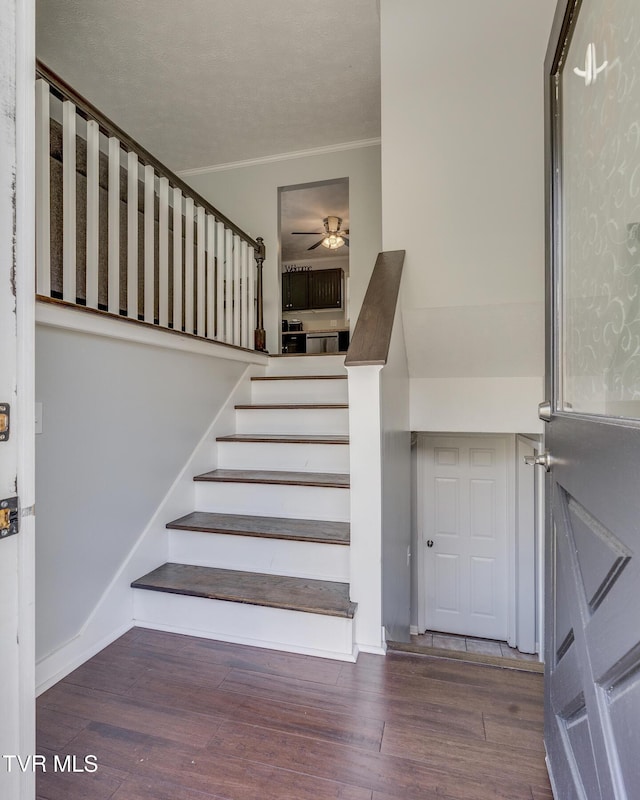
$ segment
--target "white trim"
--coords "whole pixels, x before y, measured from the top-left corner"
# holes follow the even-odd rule
[[[358,140],[302,150],[259,157],[240,161],[224,163],[202,167],[183,170],[176,172],[181,177],[187,177],[254,166],[288,160],[316,156],[320,156],[333,153],[381,145],[381,137]]]
[[[512,434],[505,435],[507,461],[506,466],[506,485],[507,543],[508,551],[507,556],[508,568],[507,642],[512,648],[517,648],[517,618],[518,598],[517,575],[517,529],[516,506],[516,488],[517,484],[516,473],[516,435]]]
[[[131,629],[134,625],[132,620],[128,620],[125,624],[114,630],[92,645],[76,654],[71,661],[66,662],[53,673],[44,678],[37,686],[36,691],[36,696],[39,696],[65,677],[88,660],[100,652]],[[68,642],[60,648],[47,656],[46,660],[52,659],[60,652],[79,639],[82,633],[78,633]]]
[[[238,349],[220,343],[183,335],[159,328],[129,323],[124,318],[120,319],[108,316],[89,313],[80,308],[61,306],[39,300],[36,304],[35,318],[38,324],[48,326],[146,345],[246,363],[267,366],[269,357],[261,353]]]
[[[243,645],[250,647],[259,647],[265,650],[277,650],[282,653],[294,653],[305,656],[315,656],[319,658],[329,658],[333,661],[346,661],[354,665],[358,658],[358,648],[355,644],[352,653],[342,653],[331,650],[317,650],[311,647],[301,647],[292,644],[279,642],[272,642],[267,639],[254,639],[248,636],[228,636],[223,633],[217,633],[213,636],[209,636],[204,632],[195,628],[190,628],[180,625],[163,625],[159,623],[142,621],[136,621],[134,628],[144,628],[154,631],[164,631],[168,633],[177,633],[183,636],[196,636],[200,639],[210,639],[217,642],[226,642]],[[361,647],[359,652],[365,652]]]
[[[35,368],[35,210],[35,81],[33,71],[35,56],[35,0],[20,0],[15,4],[16,44],[16,236],[17,383],[18,387],[16,410],[18,449],[17,469],[22,509],[33,509],[35,494],[35,432],[33,423]],[[22,517],[22,527],[19,536],[19,590],[17,631],[19,638],[19,684],[20,748],[23,754],[35,753],[35,524],[33,510]],[[35,773],[23,775],[19,788],[19,796],[25,800],[35,795]]]
[[[267,640],[241,636],[232,636],[215,632],[215,636],[210,636],[201,630],[182,626],[167,625],[145,621],[136,621],[135,627],[161,631],[231,643],[279,651],[325,658],[353,663],[357,660],[358,651],[365,652],[364,648],[355,645],[351,653],[347,654],[333,651],[311,648]]]
[[[419,631],[417,626],[410,625],[410,635],[419,635]]]

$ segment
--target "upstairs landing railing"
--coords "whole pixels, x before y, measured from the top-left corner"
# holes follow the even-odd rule
[[[70,304],[248,349],[265,350],[262,295],[262,270],[265,254],[263,239],[250,237],[39,61],[36,85],[36,262],[38,299]]]

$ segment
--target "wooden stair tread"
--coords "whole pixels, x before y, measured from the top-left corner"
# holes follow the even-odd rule
[[[345,618],[353,618],[357,605],[349,600],[349,584],[189,565],[172,563],[166,563],[130,584],[134,588],[146,589],[170,593],[306,612]]]
[[[216,469],[194,477],[194,481],[231,482],[288,485],[295,485],[338,488],[349,488],[350,482],[348,473],[322,473],[283,471],[253,470],[238,470]]]
[[[313,409],[317,410],[321,409],[336,410],[348,409],[348,403],[342,403],[273,403],[271,404],[241,404],[235,405],[235,409],[240,410],[272,410],[276,409],[285,410]]]
[[[295,375],[273,376],[255,376],[251,377],[251,381],[270,381],[293,380],[346,380],[348,376],[345,374],[336,375],[331,374],[327,375]]]
[[[323,435],[291,434],[233,434],[224,436],[217,437],[216,441],[227,442],[273,443],[314,444],[349,445],[349,435]]]
[[[341,545],[348,545],[350,540],[350,523],[342,522],[309,520],[202,512],[196,511],[168,523],[166,527],[170,529],[248,536]]]

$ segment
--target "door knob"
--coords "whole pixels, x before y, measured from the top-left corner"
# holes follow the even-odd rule
[[[546,472],[550,472],[552,464],[552,458],[550,452],[545,451],[545,452],[540,454],[536,456],[524,456],[524,463],[528,465],[532,466],[536,465],[544,467]]]
[[[428,540],[427,542],[427,546],[428,548],[432,548],[434,544],[434,541],[432,540]]]

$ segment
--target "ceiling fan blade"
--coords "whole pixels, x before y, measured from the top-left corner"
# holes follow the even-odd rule
[[[320,246],[324,240],[325,239],[321,239],[315,244],[308,248],[306,249],[310,250],[313,250]]]
[[[291,232],[291,235],[321,235],[325,232],[321,231],[317,231],[313,232]]]

